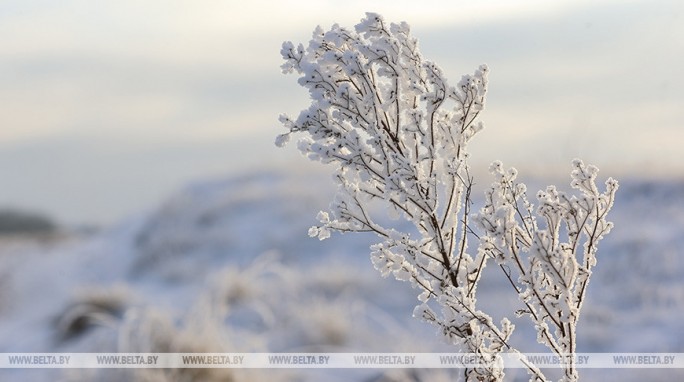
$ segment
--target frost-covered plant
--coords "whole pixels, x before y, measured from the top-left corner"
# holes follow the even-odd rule
[[[476,295],[483,268],[494,259],[525,307],[516,314],[529,316],[537,331],[538,341],[560,355],[575,352],[576,325],[594,262],[597,244],[612,225],[604,219],[613,202],[618,183],[609,178],[606,192],[600,193],[595,184],[597,169],[575,160],[571,186],[581,194],[571,197],[551,187],[537,195],[538,207],[527,200],[525,185],[516,182],[516,170],[504,170],[498,161],[490,169],[497,179],[486,193],[486,204],[477,215],[471,211],[473,180],[466,144],[484,127],[478,118],[485,104],[488,68],[483,65],[454,86],[448,84],[440,68],[422,57],[406,23],[387,24],[380,15],[368,13],[354,31],[335,25],[327,32],[318,26],[308,47],[285,42],[282,49],[284,73],[298,72],[300,85],[308,89],[313,103],[295,119],[282,115],[280,120],[289,132],[278,136],[275,143],[282,147],[293,133],[302,133],[298,147],[309,159],[334,164],[339,187],[330,212],[319,212],[320,225],[311,228],[308,235],[325,240],[332,232],[374,232],[383,240],[371,247],[371,261],[381,274],[410,282],[421,294],[413,315],[437,326],[448,342],[491,361],[465,372],[467,381],[500,381],[504,374],[494,361],[500,352],[519,352],[508,343],[515,326],[506,317],[498,323],[478,307]],[[372,206],[377,204],[412,223],[411,227],[385,223]],[[524,359],[533,380],[547,380],[539,368]],[[568,363],[563,380],[572,381],[578,378],[575,364]],[[479,242],[475,251],[469,248],[470,239]]]

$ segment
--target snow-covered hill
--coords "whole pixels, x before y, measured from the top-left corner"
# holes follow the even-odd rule
[[[194,184],[174,195],[150,213],[142,213],[88,240],[70,241],[48,247],[5,245],[0,249],[0,352],[289,352],[312,351],[339,352],[422,352],[451,350],[439,341],[432,328],[410,317],[416,294],[407,284],[381,278],[369,263],[368,248],[373,236],[336,235],[322,243],[305,235],[318,210],[325,209],[333,193],[328,176],[320,173],[286,173],[276,170]],[[581,352],[684,352],[684,324],[680,317],[684,307],[684,182],[623,182],[611,218],[616,228],[603,242],[579,327],[578,345]],[[0,379],[5,380],[196,380],[289,380],[451,380],[453,370],[348,370],[341,374],[339,370],[232,370],[228,369],[176,370],[135,369],[121,370],[16,370],[0,370]],[[682,372],[673,369],[593,370],[580,370],[585,381],[609,376],[624,380],[670,380]],[[501,316],[514,299],[509,289],[492,275],[492,281],[483,280],[480,300]],[[523,348],[536,349],[532,332],[521,322],[513,340]],[[523,370],[507,371],[511,380],[527,380]]]

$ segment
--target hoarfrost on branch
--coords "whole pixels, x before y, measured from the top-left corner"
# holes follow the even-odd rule
[[[293,134],[301,133],[297,148],[310,159],[334,165],[338,191],[329,212],[320,212],[317,217],[320,224],[309,229],[309,235],[324,240],[333,232],[374,232],[382,241],[371,247],[371,263],[383,275],[410,282],[419,293],[414,316],[436,326],[447,341],[461,349],[493,359],[500,352],[519,352],[508,343],[515,326],[506,318],[499,322],[477,307],[477,286],[485,266],[491,262],[500,269],[524,307],[515,313],[529,317],[537,332],[538,341],[559,355],[575,352],[576,326],[596,256],[597,244],[612,226],[605,218],[613,202],[618,183],[610,178],[603,193],[596,187],[597,168],[575,160],[571,185],[579,194],[567,195],[551,186],[537,194],[537,206],[528,200],[525,185],[516,182],[516,169],[505,169],[499,161],[489,167],[496,180],[485,193],[485,204],[478,213],[472,211],[473,176],[468,159],[467,143],[484,128],[479,116],[484,108],[489,69],[483,65],[452,87],[438,66],[422,57],[406,23],[388,23],[379,15],[370,13],[352,30],[334,24],[328,32],[316,27],[308,47],[287,42],[282,46],[283,73],[298,73],[300,85],[308,89],[313,103],[296,118],[283,115],[279,119],[287,131],[276,138],[276,144],[283,147]],[[493,362],[465,372],[466,381],[501,381],[504,372]],[[401,217],[412,223],[410,229],[384,223],[371,206],[379,203],[395,218]],[[539,368],[524,359],[532,380],[547,380]],[[575,365],[569,361],[562,380],[571,381],[579,379]]]

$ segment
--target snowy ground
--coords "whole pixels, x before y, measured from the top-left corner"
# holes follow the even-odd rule
[[[273,171],[191,185],[148,213],[142,213],[95,237],[48,246],[5,243],[0,249],[0,352],[303,352],[422,352],[451,350],[439,342],[432,328],[411,318],[416,293],[406,284],[382,278],[371,267],[367,251],[373,236],[336,235],[322,243],[305,235],[318,210],[325,209],[333,193],[326,174],[289,174]],[[611,219],[616,228],[601,244],[598,262],[580,322],[578,344],[580,352],[684,352],[684,251],[684,182],[622,181]],[[119,370],[0,370],[0,380],[147,380],[151,381],[222,380],[304,380],[349,381],[455,380],[448,370],[318,370],[248,370],[212,369],[179,371],[143,369]],[[664,381],[683,377],[684,370],[667,369],[596,370],[582,369],[583,380]],[[513,298],[504,284],[494,280],[480,286],[483,301],[500,315]],[[520,324],[513,340],[523,349],[534,349],[534,336]],[[507,371],[509,380],[527,380],[523,369]]]

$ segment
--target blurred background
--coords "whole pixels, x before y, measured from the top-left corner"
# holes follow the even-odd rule
[[[309,104],[307,92],[280,71],[282,41],[308,42],[315,26],[356,25],[367,11],[379,12],[389,21],[408,21],[425,57],[439,64],[453,84],[485,62],[491,68],[487,106],[482,118],[487,128],[470,145],[479,196],[490,181],[485,171],[495,158],[517,168],[532,193],[549,183],[568,183],[571,159],[578,157],[601,168],[600,181],[612,175],[622,184],[610,217],[616,228],[602,243],[580,323],[577,346],[584,352],[684,352],[684,253],[684,157],[679,146],[684,142],[684,3],[677,1],[429,1],[315,1],[7,0],[0,2],[0,352],[413,352],[454,351],[440,342],[431,327],[411,318],[416,292],[406,284],[380,278],[367,257],[373,236],[338,234],[323,242],[305,237],[318,211],[326,208],[334,192],[327,170],[302,158],[292,143],[282,150],[274,146],[280,112],[295,115]],[[349,370],[345,372],[202,369],[68,370],[0,370],[0,380],[309,381],[453,381],[462,370]],[[477,289],[484,309],[497,320],[517,308],[504,279],[490,272]],[[680,369],[581,370],[591,380],[681,380]],[[538,350],[530,323],[519,323],[513,342],[524,350]],[[524,370],[509,370],[508,380],[527,380]]]
[[[272,138],[281,131],[276,117],[281,113],[296,114],[308,105],[307,92],[296,84],[296,77],[280,74],[280,44],[285,40],[307,43],[314,26],[355,25],[367,10],[382,13],[387,20],[409,22],[425,56],[439,64],[453,83],[485,62],[492,68],[487,109],[483,117],[489,131],[477,138],[471,150],[479,166],[498,158],[526,174],[568,174],[571,158],[579,157],[598,166],[605,177],[684,176],[684,158],[681,154],[684,88],[684,7],[679,1],[461,1],[417,3],[410,1],[322,1],[163,1],[9,0],[0,5],[0,205],[39,211],[67,224],[106,224],[148,207],[190,180],[275,166],[288,167],[302,165],[295,148],[276,150]]]

